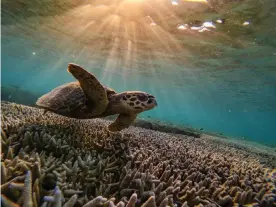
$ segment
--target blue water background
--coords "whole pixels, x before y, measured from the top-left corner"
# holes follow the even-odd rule
[[[47,44],[43,44],[20,37],[12,37],[2,36],[1,75],[2,86],[15,85],[37,95],[41,95],[60,85],[75,80],[66,70],[68,62],[73,62],[81,65],[96,75],[101,82],[113,88],[119,92],[127,90],[139,90],[146,91],[156,96],[159,106],[153,110],[140,114],[140,117],[150,120],[159,120],[163,122],[203,129],[204,131],[220,133],[224,135],[253,141],[272,146],[276,146],[276,72],[275,68],[264,68],[260,69],[240,68],[236,70],[207,70],[203,68],[193,69],[160,61],[161,68],[140,68],[140,70],[123,69],[116,65],[116,61],[109,63],[105,60],[93,60],[93,55],[71,49],[61,50],[56,50],[52,47],[47,48]]]

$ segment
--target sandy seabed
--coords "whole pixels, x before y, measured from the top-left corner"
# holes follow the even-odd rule
[[[275,149],[250,143],[224,139],[204,134],[199,138],[190,136],[170,134],[137,127],[132,127],[117,133],[109,133],[105,127],[111,122],[100,119],[84,120],[70,119],[51,113],[43,114],[43,110],[7,102],[1,102],[1,204],[5,206],[77,206],[110,207],[114,206],[127,207],[206,206],[276,206],[276,154]]]

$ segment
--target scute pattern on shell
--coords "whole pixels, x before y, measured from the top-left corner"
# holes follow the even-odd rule
[[[39,105],[41,106],[45,106],[46,108],[50,107],[50,109],[54,110],[61,113],[68,113],[73,111],[79,108],[86,108],[85,102],[86,104],[87,100],[82,89],[81,88],[78,82],[72,82],[60,86],[54,89],[49,93],[41,97],[38,101]]]
[[[253,206],[268,207],[275,206],[276,190],[275,170],[267,165],[275,163],[275,155],[255,152],[251,149],[241,149],[207,137],[199,139],[186,136],[180,136],[132,127],[128,128],[124,133],[109,134],[105,129],[109,122],[100,119],[86,120],[69,119],[53,114],[42,115],[42,110],[30,107],[1,102],[2,112],[1,141],[2,145],[1,168],[1,204],[5,206],[84,206],[103,207],[112,206],[129,207],[140,206],[144,207],[189,206]],[[267,162],[266,166],[260,163],[261,159]],[[51,181],[49,185],[45,185],[46,179]]]

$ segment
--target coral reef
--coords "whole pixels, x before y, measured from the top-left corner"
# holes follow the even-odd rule
[[[169,133],[186,135],[191,136],[198,138],[200,138],[200,134],[198,130],[192,128],[176,126],[172,124],[162,123],[156,121],[141,119],[137,118],[133,124],[132,125],[134,126],[158,131],[163,132]],[[115,116],[111,116],[103,118],[105,120],[113,120]]]
[[[276,170],[269,166],[276,157],[259,154],[267,159],[267,163],[261,164],[258,157],[247,151],[217,142],[212,142],[205,138],[197,139],[193,137],[168,134],[140,128],[131,127],[119,133],[110,133],[105,129],[109,122],[101,119],[85,120],[70,119],[50,113],[44,115],[42,110],[21,105],[1,102],[1,123],[1,142],[2,146],[1,163],[1,205],[6,206],[76,206],[111,207],[116,206],[125,207],[143,206],[141,207],[192,206],[253,206],[268,207],[276,205]]]

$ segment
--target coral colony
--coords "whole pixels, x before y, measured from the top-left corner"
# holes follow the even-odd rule
[[[276,206],[276,198],[275,157],[262,153],[255,153],[249,149],[236,147],[232,145],[206,138],[197,138],[189,136],[164,133],[136,127],[131,127],[119,133],[110,133],[105,129],[110,122],[101,119],[83,120],[70,119],[51,113],[43,114],[43,110],[20,105],[2,102],[2,119],[1,142],[2,146],[1,167],[1,206],[14,206],[35,207],[39,206],[68,207],[78,206],[91,207],[134,207],[201,206],[252,206],[269,207]]]

